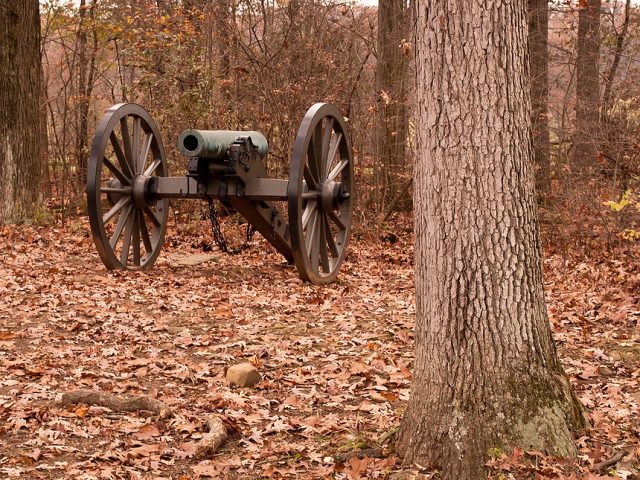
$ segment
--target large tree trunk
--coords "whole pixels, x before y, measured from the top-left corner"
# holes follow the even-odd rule
[[[403,175],[409,165],[406,160],[407,114],[406,104],[408,55],[401,47],[402,42],[407,42],[406,8],[405,0],[380,0],[378,6],[378,26],[376,82],[377,120],[376,143],[381,192],[378,208],[382,210],[387,208],[389,203],[401,192],[401,187],[405,182]]]
[[[572,432],[583,423],[580,407],[559,364],[548,321],[544,299],[531,146],[531,115],[527,50],[527,16],[525,0],[510,2],[469,2],[465,0],[417,0],[415,26],[417,91],[416,106],[417,154],[414,208],[416,236],[416,354],[411,398],[401,425],[398,447],[405,463],[438,466],[447,479],[482,479],[487,450],[493,447],[507,450],[516,447],[567,455],[575,453]]]
[[[39,0],[5,0],[0,5],[0,72],[2,72],[2,84],[0,88],[0,224],[18,222],[31,218],[39,200],[40,184],[42,168],[40,157],[40,138],[41,112],[39,103],[41,84]]]
[[[536,187],[540,200],[545,201],[551,189],[550,168],[550,150],[548,106],[548,0],[528,0],[529,30],[528,42],[530,63],[532,114],[532,134],[534,158],[536,169]]]
[[[600,46],[600,20],[601,0],[587,0],[580,2],[578,30],[576,70],[576,124],[574,138],[574,164],[579,172],[589,175],[596,165],[597,153],[600,138],[599,119],[599,68]]]

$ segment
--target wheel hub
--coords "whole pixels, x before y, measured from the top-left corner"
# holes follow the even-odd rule
[[[143,207],[148,206],[149,204],[146,197],[147,187],[147,183],[150,179],[150,177],[140,174],[135,177],[132,185],[133,199],[136,206],[140,208]]]
[[[349,198],[349,192],[347,187],[344,183],[331,180],[327,180],[321,184],[320,203],[321,208],[325,211],[337,210],[342,202]]]

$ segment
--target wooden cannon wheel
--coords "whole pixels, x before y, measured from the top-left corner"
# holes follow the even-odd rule
[[[354,197],[353,192],[353,162],[345,122],[337,108],[331,104],[317,103],[308,110],[298,131],[294,147],[288,187],[288,213],[291,236],[291,245],[295,264],[301,278],[316,284],[327,283],[334,280],[345,256],[352,218]]]
[[[87,194],[88,198],[88,212],[93,238],[102,261],[110,269],[146,269],[153,265],[163,244],[168,215],[168,199],[150,200],[145,197],[144,183],[152,176],[166,177],[168,173],[165,155],[160,135],[150,115],[139,104],[116,104],[108,110],[98,126],[92,145],[88,162]]]

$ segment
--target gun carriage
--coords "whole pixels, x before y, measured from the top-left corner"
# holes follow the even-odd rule
[[[99,123],[90,152],[87,183],[88,211],[93,238],[100,257],[108,269],[148,269],[154,264],[161,250],[167,225],[170,199],[216,199],[234,208],[290,263],[294,263],[301,278],[319,285],[334,280],[345,256],[353,210],[353,161],[345,123],[337,108],[331,104],[317,103],[308,110],[299,128],[294,145],[288,180],[269,178],[263,162],[268,153],[268,142],[261,133],[254,131],[224,131],[186,130],[179,135],[178,148],[188,159],[187,174],[170,178],[160,133],[149,113],[137,104],[121,103],[110,108]],[[278,209],[275,202],[286,204],[286,215]]]

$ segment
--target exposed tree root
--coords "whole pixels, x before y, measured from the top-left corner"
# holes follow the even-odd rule
[[[61,405],[68,405],[82,403],[89,405],[96,405],[106,407],[114,411],[126,412],[130,412],[142,410],[153,412],[161,418],[169,418],[173,413],[170,407],[159,400],[148,397],[126,397],[122,398],[112,394],[88,389],[81,389],[63,394],[61,401]]]
[[[216,416],[210,416],[207,420],[207,431],[203,436],[196,449],[195,457],[200,459],[208,457],[214,454],[227,439],[227,430],[222,420]]]

